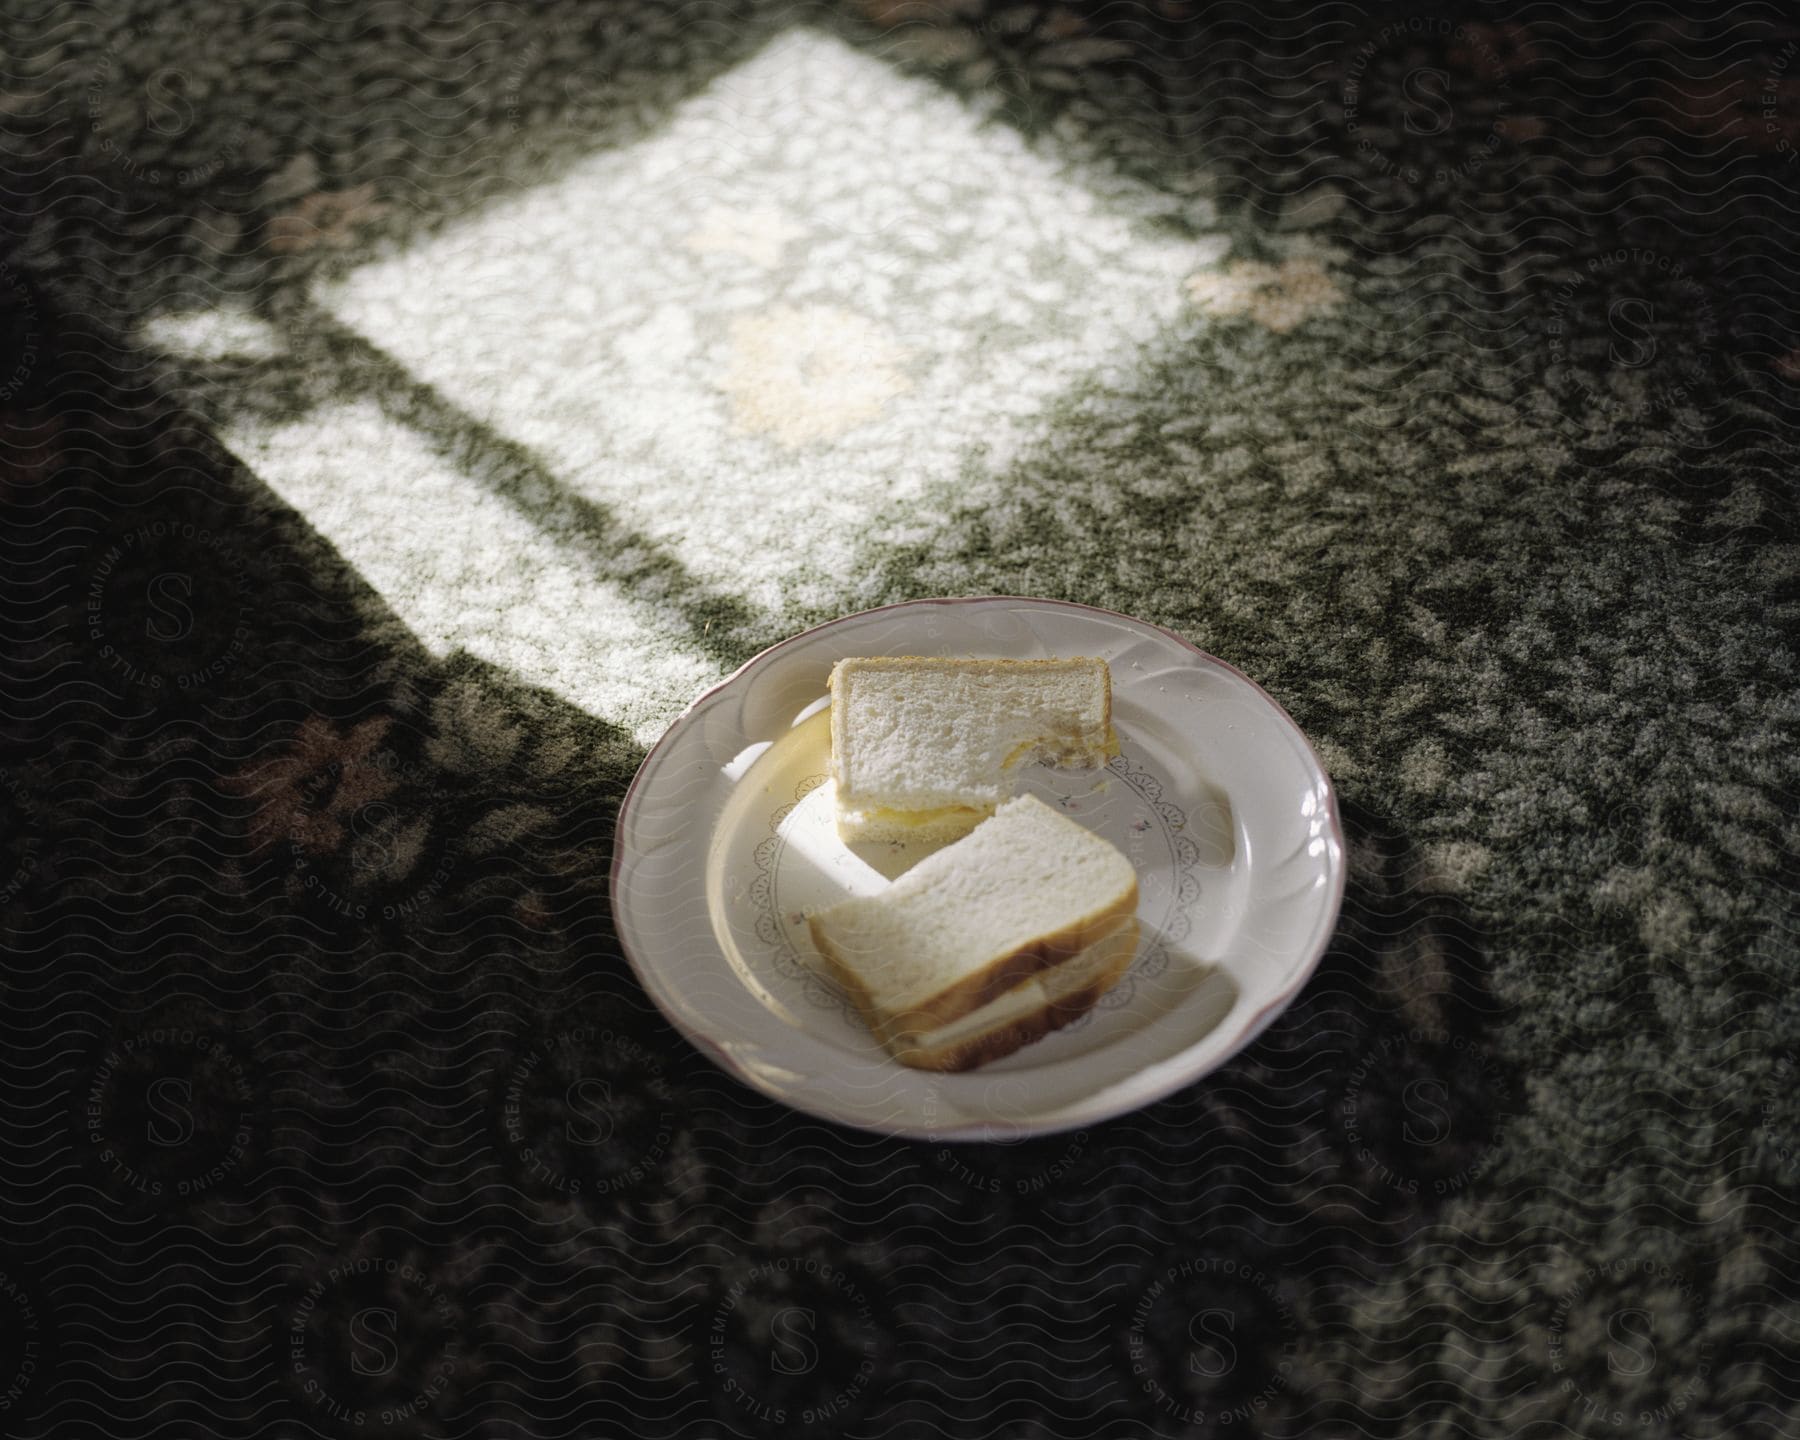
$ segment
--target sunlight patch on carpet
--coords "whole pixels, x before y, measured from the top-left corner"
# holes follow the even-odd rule
[[[560,177],[318,290],[320,304],[476,417],[534,450],[566,485],[672,549],[689,570],[779,616],[788,603],[830,604],[875,513],[974,463],[996,474],[1036,428],[1045,407],[1084,377],[1125,366],[1171,323],[1197,324],[1181,282],[1218,249],[1153,233],[1130,216],[1175,203],[1146,191],[1139,204],[1097,199],[1078,166],[981,117],[938,87],[815,31],[793,30],[680,105],[662,130],[632,147],[592,154]]]
[[[718,677],[721,668],[646,625],[637,606],[575,556],[547,543],[538,528],[506,500],[480,489],[429,449],[422,437],[386,416],[371,400],[314,410],[303,425],[237,424],[227,438],[233,449],[346,557],[434,656],[466,651],[625,729],[641,744],[651,744],[691,697]]]
[[[688,588],[748,604],[747,619],[764,635],[794,624],[803,610],[841,611],[855,598],[857,555],[882,534],[929,531],[937,517],[910,499],[950,481],[965,495],[1000,476],[1048,427],[1048,408],[1089,381],[1120,384],[1158,339],[1206,325],[1185,284],[1227,249],[1220,235],[1190,238],[1195,211],[1075,152],[984,121],[967,102],[827,35],[791,30],[675,108],[660,131],[630,146],[592,153],[555,178],[313,289],[320,308],[501,443],[523,446],[541,472],[509,500],[456,437],[425,434],[371,398],[282,418],[228,418],[220,436],[327,537],[433,653],[464,649],[648,738],[726,667],[696,631],[694,611],[607,580],[620,542],[665,554]],[[145,338],[159,349],[201,360],[262,358],[283,348],[266,322],[224,312],[164,318]]]

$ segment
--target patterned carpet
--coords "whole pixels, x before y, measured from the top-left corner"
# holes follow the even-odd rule
[[[0,18],[0,760],[0,1065],[0,1434],[341,1436],[1800,1436],[1800,1000],[1800,787],[1799,286],[1800,26],[1774,6],[1584,14],[1540,3],[1449,13],[1154,3],[257,3],[175,0],[80,8],[33,0]],[[1290,1011],[1222,1073],[1104,1127],[1013,1145],[932,1145],[831,1128],[739,1088],[661,1022],[618,953],[605,893],[617,805],[645,752],[697,690],[804,626],[892,600],[979,592],[1047,595],[1144,616],[1245,670],[1308,731],[1339,787],[1352,854],[1344,918],[1319,973]]]

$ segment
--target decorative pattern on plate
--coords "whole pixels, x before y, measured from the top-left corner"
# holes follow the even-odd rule
[[[1188,821],[1185,810],[1162,799],[1165,786],[1148,769],[1136,768],[1123,752],[1108,762],[1107,770],[1141,796],[1155,818],[1141,817],[1129,827],[1136,833],[1147,833],[1159,822],[1169,848],[1171,880],[1168,902],[1161,917],[1146,929],[1137,957],[1128,972],[1101,1000],[1097,1009],[1110,1010],[1130,1002],[1140,982],[1158,977],[1167,969],[1169,958],[1166,943],[1184,940],[1193,925],[1188,911],[1199,900],[1202,888],[1196,871],[1200,858],[1199,846],[1185,833]],[[1075,1022],[1077,1026],[1089,1023],[1092,1011]]]

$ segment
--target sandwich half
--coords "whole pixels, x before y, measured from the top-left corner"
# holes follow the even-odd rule
[[[1119,751],[1111,723],[1110,673],[1103,659],[1018,660],[863,657],[840,660],[830,674],[833,777],[839,835],[848,843],[894,841],[945,842],[966,833],[1010,793],[1009,770],[1028,759],[1069,766],[1098,766]]]
[[[916,1068],[959,1071],[999,1058],[1086,1013],[1128,969],[1136,949],[1138,885],[1132,863],[1110,842],[1032,796],[1004,801],[963,838],[927,857],[875,896],[850,898],[807,917],[816,947],[877,1037],[899,1061]]]

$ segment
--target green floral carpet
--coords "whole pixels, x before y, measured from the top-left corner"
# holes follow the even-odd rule
[[[847,3],[32,4],[0,22],[0,915],[6,1103],[0,1106],[0,1434],[337,1436],[1800,1436],[1797,581],[1800,28],[1778,8],[1448,11],[901,0]],[[1340,791],[1351,857],[1343,920],[1315,980],[1267,1033],[1222,1072],[1104,1127],[1015,1145],[938,1145],[835,1129],[741,1089],[662,1023],[621,958],[605,894],[616,810],[639,761],[688,700],[764,647],[819,621],[900,599],[991,592],[1074,599],[1163,624],[1253,676],[1313,738]]]

